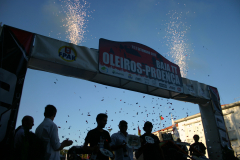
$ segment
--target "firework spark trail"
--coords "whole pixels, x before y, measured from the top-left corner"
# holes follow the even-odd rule
[[[65,20],[62,21],[66,21],[66,24],[62,26],[68,27],[67,28],[66,34],[67,32],[67,40],[68,38],[70,42],[77,45],[78,44],[82,42],[84,38],[84,34],[86,33],[86,22],[89,21],[85,19],[90,16],[88,15],[87,14],[87,8],[89,8],[89,4],[86,1],[82,0],[83,1],[77,0],[69,0],[65,1],[61,1],[65,4],[65,7],[62,7],[67,16]]]
[[[181,21],[182,17],[182,16],[181,12],[180,14],[175,11],[176,12],[168,11],[170,12],[166,15],[170,15],[170,22],[165,24],[166,28],[165,30],[167,33],[167,35],[165,37],[167,40],[166,46],[170,47],[170,51],[168,52],[168,56],[170,56],[174,59],[174,63],[175,63],[180,67],[181,75],[182,77],[186,77],[187,75],[188,66],[186,62],[188,56],[189,59],[190,55],[188,47],[188,44],[186,43],[188,39],[186,39],[185,35],[188,29],[190,29],[190,27],[188,27]]]

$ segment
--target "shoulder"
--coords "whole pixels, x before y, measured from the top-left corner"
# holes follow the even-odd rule
[[[205,147],[205,145],[201,142],[199,142],[200,145]]]
[[[105,130],[102,131],[106,134],[109,134],[109,132]]]
[[[87,135],[89,135],[96,134],[97,130],[95,129],[91,129],[93,130],[88,131]]]
[[[190,148],[196,145],[196,143],[194,143],[190,145]]]
[[[157,139],[159,138],[155,135],[153,134],[150,136],[156,139],[157,137]]]
[[[114,133],[110,136],[112,137],[116,137],[118,134],[119,133]]]
[[[21,128],[19,128],[15,135],[18,136],[24,135],[24,131],[23,127]]]
[[[147,135],[145,134],[144,134],[139,137],[142,138],[143,138]]]

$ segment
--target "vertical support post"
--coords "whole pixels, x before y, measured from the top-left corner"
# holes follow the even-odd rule
[[[221,160],[222,158],[222,150],[221,146],[220,139],[217,126],[215,119],[214,113],[212,107],[211,102],[206,103],[208,104],[202,105],[204,104],[199,104],[199,109],[200,109],[203,126],[206,140],[208,155],[211,160]]]
[[[2,120],[3,125],[0,126],[1,136],[0,143],[0,151],[1,149],[0,157],[4,159],[11,155],[11,150],[13,146],[14,133],[16,122],[18,112],[21,98],[24,81],[27,69],[28,58],[30,57],[30,51],[32,47],[34,37],[33,33],[28,32],[11,27],[7,26],[3,26],[2,35],[1,33],[0,42],[0,76],[0,109]],[[1,127],[4,126],[4,131]],[[8,112],[5,113],[6,109]]]

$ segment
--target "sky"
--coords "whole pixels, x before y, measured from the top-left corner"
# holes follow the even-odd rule
[[[44,0],[40,1],[20,0],[1,0],[0,5],[0,23],[42,35],[83,46],[98,49],[99,39],[103,38],[115,41],[131,41],[146,45],[180,66],[182,76],[212,86],[217,87],[220,94],[221,104],[229,104],[240,100],[240,77],[239,73],[240,65],[239,61],[240,57],[240,0],[217,1],[203,0],[171,0],[167,1],[153,0],[126,0],[116,1],[104,0],[100,1],[92,0],[87,1],[77,0],[62,1],[58,0]],[[34,119],[33,133],[43,119],[44,107],[48,104],[54,104],[58,110],[54,121],[60,128],[58,129],[60,141],[68,138],[74,141],[73,145],[82,145],[88,130],[96,128],[96,114],[101,113],[108,113],[107,129],[112,129],[111,134],[118,131],[118,122],[125,119],[128,123],[128,134],[137,134],[138,125],[141,131],[145,120],[154,123],[153,132],[171,125],[170,113],[177,120],[200,112],[197,104],[182,102],[111,87],[83,80],[35,70],[28,69],[26,75],[16,127],[21,125],[21,119],[26,115],[32,115]],[[165,118],[160,125],[159,114]]]

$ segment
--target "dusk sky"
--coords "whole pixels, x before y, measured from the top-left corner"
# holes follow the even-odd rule
[[[220,94],[221,104],[229,104],[240,100],[240,62],[240,0],[220,0],[216,1],[204,0],[171,0],[167,1],[149,0],[128,0],[115,1],[105,0],[99,1],[95,0],[85,1],[71,0],[67,1],[51,0],[33,1],[27,0],[1,0],[0,5],[0,23],[53,38],[83,46],[98,49],[99,39],[103,38],[115,41],[128,41],[140,43],[146,45],[180,66],[182,76],[212,86],[217,87]],[[16,127],[20,125],[23,116],[30,115],[34,117],[35,123],[32,132],[42,122],[44,109],[47,104],[54,104],[58,111],[54,121],[59,127],[59,136],[61,141],[67,138],[74,140],[74,145],[82,145],[87,131],[96,127],[96,114],[101,113],[107,113],[109,117],[106,129],[112,128],[111,134],[118,131],[118,124],[120,120],[127,120],[130,134],[137,134],[137,126],[142,129],[145,120],[151,121],[154,125],[153,132],[171,125],[170,111],[177,120],[200,112],[197,104],[182,102],[111,87],[78,79],[45,72],[28,69],[25,81],[17,123]],[[159,114],[165,118],[160,127]]]

